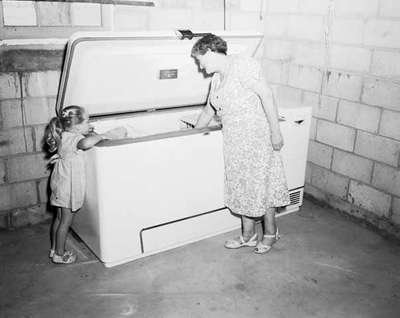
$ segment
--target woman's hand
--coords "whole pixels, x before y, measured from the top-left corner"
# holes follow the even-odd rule
[[[271,136],[271,141],[273,149],[273,150],[278,151],[283,147],[284,143],[283,138],[280,132],[276,132],[278,133],[272,133]]]

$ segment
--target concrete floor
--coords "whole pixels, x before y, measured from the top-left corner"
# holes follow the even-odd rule
[[[255,255],[250,248],[228,250],[223,248],[223,242],[238,232],[228,233],[106,270],[83,246],[78,256],[79,262],[73,265],[53,265],[47,257],[48,247],[48,224],[43,224],[10,232],[0,232],[0,317],[97,317],[186,317],[270,317],[295,318],[304,317],[377,317],[381,318],[400,317],[400,246],[395,242],[386,240],[376,233],[338,213],[306,201],[301,212],[280,217],[278,223],[283,236],[268,255]]]

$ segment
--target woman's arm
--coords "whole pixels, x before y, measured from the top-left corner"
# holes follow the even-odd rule
[[[271,142],[274,150],[280,150],[283,146],[284,143],[279,124],[279,118],[277,106],[274,99],[272,91],[268,85],[267,85],[264,80],[261,81],[252,85],[252,88],[257,95],[258,95],[260,99],[270,126],[271,132]]]
[[[207,127],[214,115],[214,110],[208,102],[207,104],[203,109],[198,118],[196,123],[195,128],[200,128]]]

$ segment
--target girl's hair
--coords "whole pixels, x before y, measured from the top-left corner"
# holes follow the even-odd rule
[[[84,108],[76,105],[70,105],[72,106],[65,107],[62,111],[57,117],[53,117],[46,128],[45,135],[45,141],[49,148],[50,153],[55,152],[58,148],[61,142],[61,136],[62,132],[68,130],[75,125],[81,123],[85,120],[85,116],[86,112]]]
[[[195,57],[199,55],[204,55],[209,50],[213,52],[220,53],[226,55],[227,53],[227,44],[225,40],[224,40],[220,37],[210,33],[201,38],[196,42],[192,48],[191,55],[191,56]]]

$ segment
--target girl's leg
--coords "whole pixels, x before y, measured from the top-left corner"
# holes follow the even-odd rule
[[[51,229],[51,250],[54,251],[55,251],[56,247],[56,236],[57,232],[61,219],[61,208],[57,206]]]
[[[263,235],[256,245],[255,252],[257,254],[262,254],[266,253],[270,250],[272,246],[277,240],[278,239],[276,222],[275,218],[276,208],[268,208],[263,218],[264,224],[264,230]]]
[[[71,209],[65,208],[61,208],[61,218],[56,235],[56,254],[61,255],[63,255],[65,251],[65,246],[66,240],[70,226],[72,223],[73,218],[74,214],[72,213]]]

